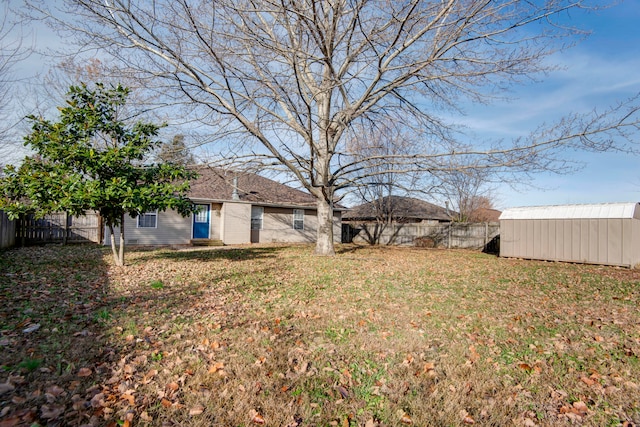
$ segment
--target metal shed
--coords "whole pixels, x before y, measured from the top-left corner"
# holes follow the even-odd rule
[[[580,205],[566,205],[507,208],[500,216],[500,256],[506,257],[599,264],[632,267],[640,267],[640,203],[615,203]]]

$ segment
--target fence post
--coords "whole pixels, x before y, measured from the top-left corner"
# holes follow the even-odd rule
[[[447,247],[449,249],[451,249],[451,240],[452,232],[451,228],[452,224],[451,221],[448,226],[448,230]]]
[[[488,222],[485,222],[485,232],[484,247],[485,249],[488,244],[488,233],[489,235],[488,226]]]

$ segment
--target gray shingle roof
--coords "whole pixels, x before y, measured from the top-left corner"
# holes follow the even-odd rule
[[[444,208],[428,202],[414,198],[398,196],[388,196],[381,199],[363,204],[349,209],[343,214],[343,220],[374,220],[378,216],[377,212],[382,212],[385,218],[390,215],[393,220],[433,220],[450,221],[451,217]]]
[[[196,168],[199,176],[196,180],[191,181],[191,189],[188,196],[192,199],[223,201],[233,200],[234,184],[234,178],[237,178],[237,191],[240,201],[279,205],[316,207],[316,201],[313,195],[252,173],[225,170],[203,167]]]

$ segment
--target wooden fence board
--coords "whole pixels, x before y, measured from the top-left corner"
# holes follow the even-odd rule
[[[30,215],[23,216],[18,222],[16,232],[16,242],[25,245],[43,243],[77,243],[92,242],[99,243],[101,236],[101,222],[98,213],[90,212],[82,216],[70,216],[63,212],[61,213],[54,213],[47,215],[43,218],[37,219]]]
[[[453,248],[485,249],[499,234],[499,223],[461,223],[427,224],[414,223],[404,224],[383,224],[369,223],[353,225],[346,225],[343,242],[371,243],[372,238],[377,237],[378,243],[383,245],[422,246]]]
[[[0,211],[0,249],[13,247],[15,245],[16,227],[15,221],[9,219],[4,211]]]

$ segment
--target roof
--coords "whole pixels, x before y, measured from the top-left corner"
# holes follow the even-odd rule
[[[615,203],[593,204],[569,205],[536,206],[530,207],[519,207],[506,209],[500,216],[500,220],[533,219],[614,219],[635,218],[640,219],[640,209],[638,209],[639,203],[632,202],[630,203]]]
[[[434,220],[450,221],[451,217],[445,208],[439,206],[422,200],[408,197],[396,196],[389,196],[348,209],[343,215],[343,220],[369,220],[376,219],[379,215],[379,209],[376,207],[382,207],[382,215],[386,217],[391,215],[391,218],[396,220],[407,219]]]
[[[315,207],[317,203],[315,198],[310,194],[253,173],[234,171],[203,167],[199,167],[196,171],[200,176],[196,179],[191,181],[191,188],[188,196],[192,199],[219,201],[230,201],[235,200],[260,204],[287,206]],[[234,181],[237,177],[237,199],[234,199]]]
[[[472,216],[474,221],[479,222],[497,222],[502,212],[496,209],[490,208],[478,208],[472,212]]]

